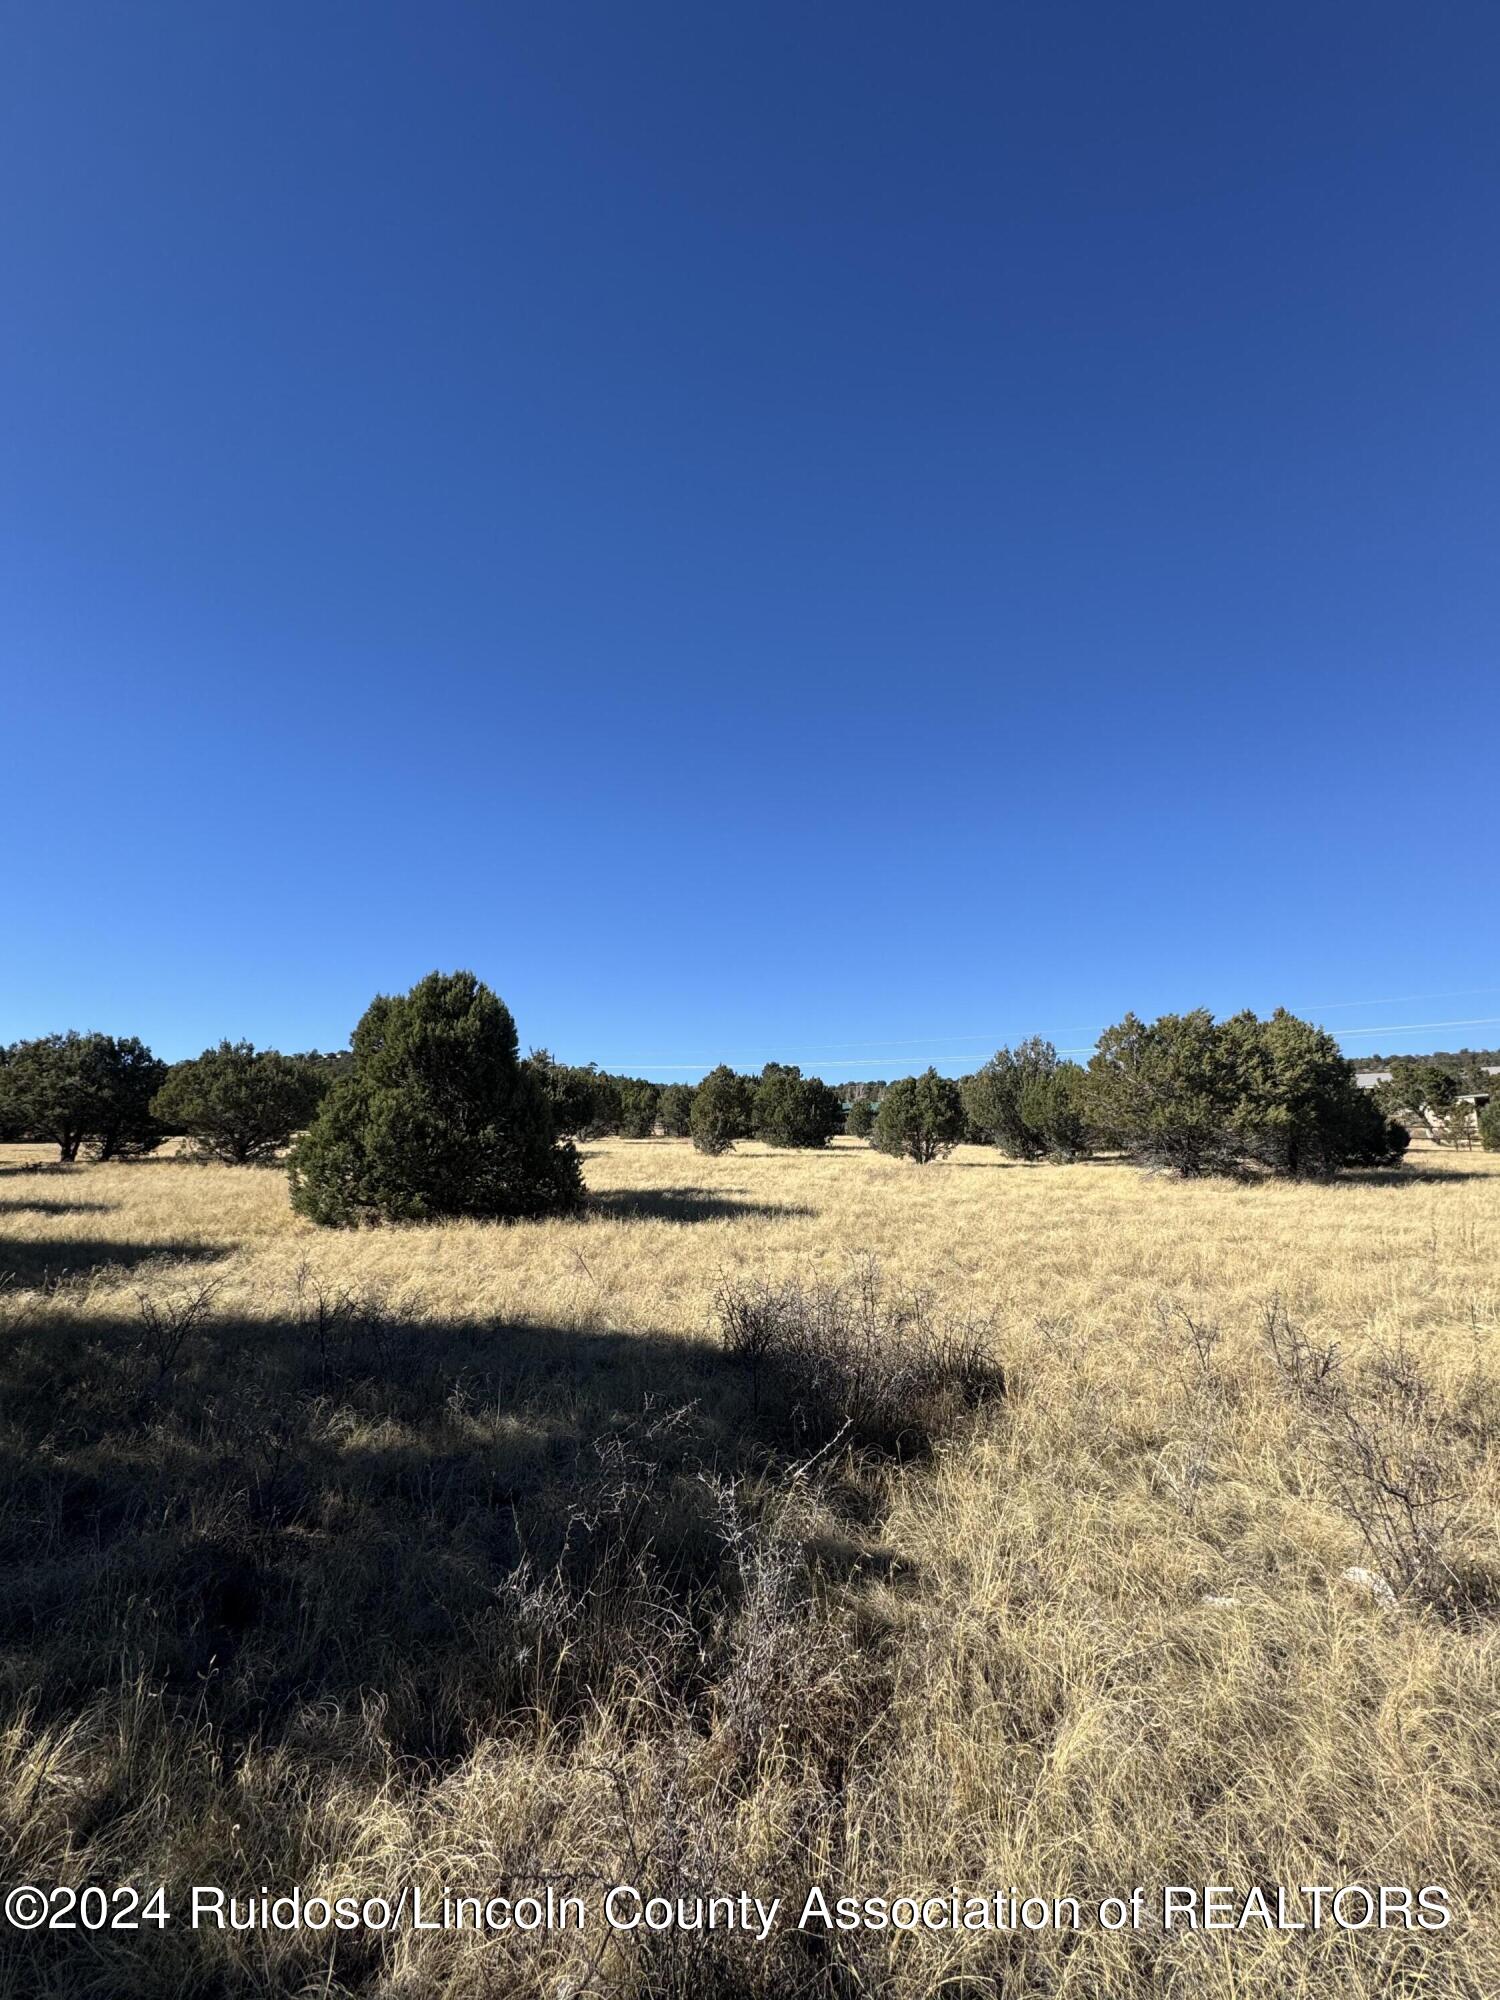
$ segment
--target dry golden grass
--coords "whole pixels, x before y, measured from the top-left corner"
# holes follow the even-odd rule
[[[291,1217],[281,1174],[169,1162],[28,1172],[35,1149],[0,1149],[0,1684],[0,1815],[7,1880],[302,1885],[308,1892],[483,1891],[542,1877],[801,1896],[1007,1890],[1094,1900],[1144,1884],[1444,1884],[1455,1902],[1449,1930],[903,1935],[630,1938],[327,1934],[0,1939],[13,1993],[847,1995],[1451,1995],[1499,1992],[1500,1609],[1500,1158],[1420,1153],[1407,1169],[1326,1187],[1175,1182],[1111,1164],[1016,1167],[973,1148],[919,1169],[848,1143],[808,1156],[745,1146],[718,1160],[657,1140],[587,1148],[592,1213],[573,1222],[324,1233]],[[958,1314],[990,1316],[1006,1392],[905,1457],[838,1445],[809,1468],[718,1347],[712,1301],[724,1281],[838,1282],[861,1253]],[[1367,1428],[1436,1466],[1431,1580],[1391,1607],[1343,1573],[1383,1566],[1361,1529],[1357,1442]],[[1346,1407],[1293,1391],[1264,1337],[1272,1300],[1315,1347],[1337,1343]],[[178,1341],[172,1314],[213,1286]]]

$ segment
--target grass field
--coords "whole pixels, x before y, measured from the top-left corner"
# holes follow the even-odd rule
[[[591,1212],[572,1222],[325,1233],[292,1219],[281,1173],[160,1160],[57,1170],[26,1148],[0,1149],[0,1868],[5,1882],[192,1885],[336,1895],[575,1893],[592,1900],[583,1933],[148,1931],[0,1934],[0,1982],[13,1995],[764,1996],[1426,1996],[1500,1992],[1500,1543],[1500,1157],[1414,1153],[1408,1167],[1327,1186],[1175,1182],[1111,1163],[1018,1167],[973,1148],[921,1170],[842,1141],[825,1154],[696,1155],[684,1141],[587,1147]],[[892,1435],[866,1434],[820,1377],[776,1378],[724,1350],[716,1305],[740,1287],[866,1285],[875,1258],[886,1299],[929,1294],[913,1324],[987,1345],[989,1393],[920,1404]],[[1150,1912],[1162,1884],[1446,1886],[1454,1903],[1448,1929],[1165,1931]],[[1080,1899],[1083,1929],[964,1933],[797,1930],[809,1884],[838,1897],[1001,1891]],[[736,1931],[613,1934],[597,1918],[597,1895],[616,1882],[664,1894],[780,1894],[790,1912],[763,1944]],[[1152,1892],[1143,1927],[1105,1933],[1087,1909],[1140,1883]]]

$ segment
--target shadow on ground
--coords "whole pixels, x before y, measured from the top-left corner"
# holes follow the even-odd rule
[[[133,1270],[150,1264],[203,1263],[218,1261],[230,1253],[226,1246],[179,1242],[130,1242],[80,1238],[14,1238],[0,1235],[0,1282],[31,1288],[43,1288],[86,1275],[120,1269]]]
[[[14,1214],[54,1215],[111,1212],[118,1204],[85,1200],[51,1199],[0,1199],[0,1228],[3,1228],[6,1216]]]
[[[818,1210],[804,1205],[775,1203],[735,1198],[744,1191],[688,1187],[643,1190],[614,1190],[590,1194],[588,1206],[594,1213],[616,1218],[638,1218],[683,1223],[699,1223],[740,1218],[805,1219],[816,1217]]]

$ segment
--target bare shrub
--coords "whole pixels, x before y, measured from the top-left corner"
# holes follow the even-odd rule
[[[1292,1320],[1279,1294],[1274,1294],[1263,1310],[1262,1329],[1265,1346],[1287,1392],[1299,1400],[1320,1401],[1332,1393],[1339,1380],[1340,1351],[1336,1343],[1317,1344]]]
[[[1355,1384],[1328,1398],[1321,1425],[1328,1462],[1337,1482],[1341,1506],[1358,1527],[1376,1566],[1398,1595],[1443,1608],[1453,1605],[1462,1587],[1462,1566],[1454,1535],[1454,1514],[1464,1488],[1463,1456],[1441,1408],[1415,1360],[1401,1343],[1380,1351]]]
[[[754,1410],[778,1418],[797,1438],[821,1442],[846,1432],[855,1443],[900,1453],[924,1449],[953,1429],[964,1413],[1004,1389],[1003,1373],[993,1358],[990,1322],[944,1313],[927,1291],[904,1291],[887,1298],[876,1261],[864,1257],[846,1285],[817,1285],[720,1282],[714,1308],[725,1352],[751,1370]]]
[[[1214,1373],[1214,1356],[1222,1337],[1222,1328],[1218,1322],[1193,1313],[1169,1300],[1163,1299],[1155,1304],[1158,1322],[1164,1337],[1172,1344],[1183,1349],[1195,1362],[1198,1375],[1206,1378]]]
[[[1383,1347],[1352,1377],[1343,1370],[1337,1344],[1316,1342],[1292,1321],[1279,1297],[1271,1299],[1262,1317],[1265,1342],[1284,1385],[1308,1413],[1324,1468],[1333,1481],[1340,1511],[1359,1531],[1378,1579],[1398,1597],[1456,1615],[1473,1604],[1478,1582],[1462,1552],[1456,1515],[1473,1466],[1473,1445],[1466,1443],[1464,1418],[1452,1419],[1403,1340]]]
[[[143,1290],[136,1294],[142,1329],[137,1350],[143,1359],[155,1368],[154,1383],[159,1386],[170,1378],[194,1329],[202,1321],[219,1287],[219,1280],[211,1280],[194,1290],[170,1296],[152,1294]]]

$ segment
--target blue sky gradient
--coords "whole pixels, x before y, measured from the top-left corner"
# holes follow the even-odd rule
[[[171,1058],[228,1034],[289,1048],[340,1045],[372,994],[463,964],[507,998],[526,1043],[663,1076],[781,1056],[834,1077],[964,1067],[1029,1031],[1078,1048],[1126,1009],[1294,1005],[1366,1049],[1500,1043],[1496,926],[1500,403],[1500,11],[1489,5],[757,5],[49,5],[6,7],[0,83],[0,652],[7,751],[0,1038],[74,1025],[140,1033]]]

